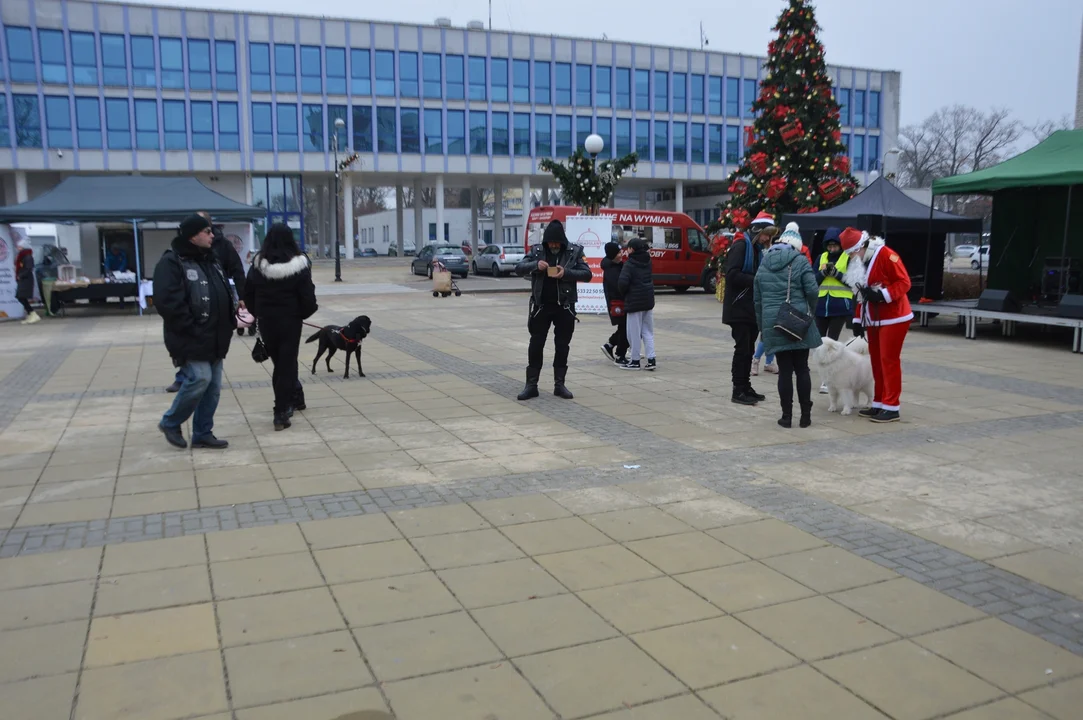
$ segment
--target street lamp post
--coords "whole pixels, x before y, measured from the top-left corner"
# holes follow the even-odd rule
[[[604,141],[601,136],[592,133],[584,140],[584,148],[591,157],[592,161],[592,182],[596,184],[596,161],[597,155],[601,153],[604,148]],[[591,214],[597,214],[598,209],[596,205],[591,208]]]
[[[338,142],[339,132],[345,128],[345,121],[342,117],[335,119],[334,126],[335,130],[332,137],[332,144],[334,160],[334,190],[333,241],[335,245],[335,282],[342,282],[341,271],[341,247],[339,242],[338,231],[340,192],[340,171],[338,157]],[[352,242],[352,231],[347,233]]]

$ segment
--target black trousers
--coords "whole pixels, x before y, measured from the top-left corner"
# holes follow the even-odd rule
[[[617,357],[624,357],[629,349],[629,342],[627,336],[627,316],[623,314],[619,317],[615,330],[609,338],[608,343],[614,347],[614,352]]]
[[[801,406],[807,406],[811,401],[811,380],[808,362],[809,358],[809,349],[779,351],[775,355],[779,370],[778,379],[778,389],[781,407],[784,413],[791,413],[793,404],[793,382],[795,374],[799,402]]]
[[[815,320],[817,328],[821,336],[825,336],[837,341],[839,339],[842,329],[845,327],[847,319],[845,316],[827,317],[816,316]]]
[[[275,398],[274,409],[275,414],[285,412],[294,405],[299,393],[303,393],[298,377],[298,358],[302,327],[300,319],[285,319],[266,320],[260,319],[259,324],[260,334],[274,367],[272,377]]]
[[[543,360],[543,353],[550,327],[554,327],[554,337],[555,347],[553,363],[554,375],[562,379],[567,370],[571,339],[574,332],[576,319],[573,313],[559,306],[546,304],[535,308],[536,312],[528,320],[528,329],[530,336],[528,351],[528,369],[534,377],[540,376]]]
[[[758,330],[756,323],[732,323],[731,328],[731,334],[734,341],[734,351],[731,366],[731,376],[734,390],[744,390],[751,386],[750,377]]]
[[[28,316],[32,312],[32,308],[30,304],[29,299],[25,298],[18,298],[18,300],[27,314]]]

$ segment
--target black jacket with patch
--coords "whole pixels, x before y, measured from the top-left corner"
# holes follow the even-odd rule
[[[655,298],[653,282],[651,256],[646,248],[635,248],[624,264],[618,282],[618,289],[624,300],[626,313],[645,312],[653,309],[655,305]]]
[[[154,305],[163,320],[164,339],[167,350],[177,366],[193,361],[216,361],[226,357],[236,326],[235,313],[236,309],[231,289],[212,249],[203,249],[177,236],[156,265],[154,273]]]
[[[570,307],[573,311],[578,298],[576,282],[590,282],[592,273],[584,257],[584,252],[581,246],[563,241],[557,264],[565,269],[564,276],[556,282],[558,287],[557,304],[563,307]],[[547,271],[538,271],[538,262],[546,259],[546,247],[543,243],[533,246],[530,251],[516,267],[516,273],[520,276],[530,276],[532,287],[532,300],[535,305],[542,305],[542,297]]]

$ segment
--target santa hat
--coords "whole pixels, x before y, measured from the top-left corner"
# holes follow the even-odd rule
[[[758,225],[769,226],[774,226],[775,222],[774,217],[765,211],[760,211],[754,220],[750,224],[751,228]]]
[[[789,222],[777,241],[786,243],[792,246],[796,251],[802,251],[803,243],[797,222]]]
[[[848,227],[839,234],[839,241],[844,252],[849,253],[853,253],[862,247],[864,243],[868,241],[869,237],[866,232],[850,227]]]

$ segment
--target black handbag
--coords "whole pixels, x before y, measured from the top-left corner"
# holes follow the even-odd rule
[[[781,304],[773,327],[795,340],[801,341],[805,338],[813,320],[810,315],[797,309],[790,303],[792,280],[792,263],[790,264],[788,277],[786,301]]]
[[[259,330],[258,321],[256,327],[257,332],[256,339],[251,352],[252,359],[257,363],[263,363],[269,359],[269,354],[262,340]]]

